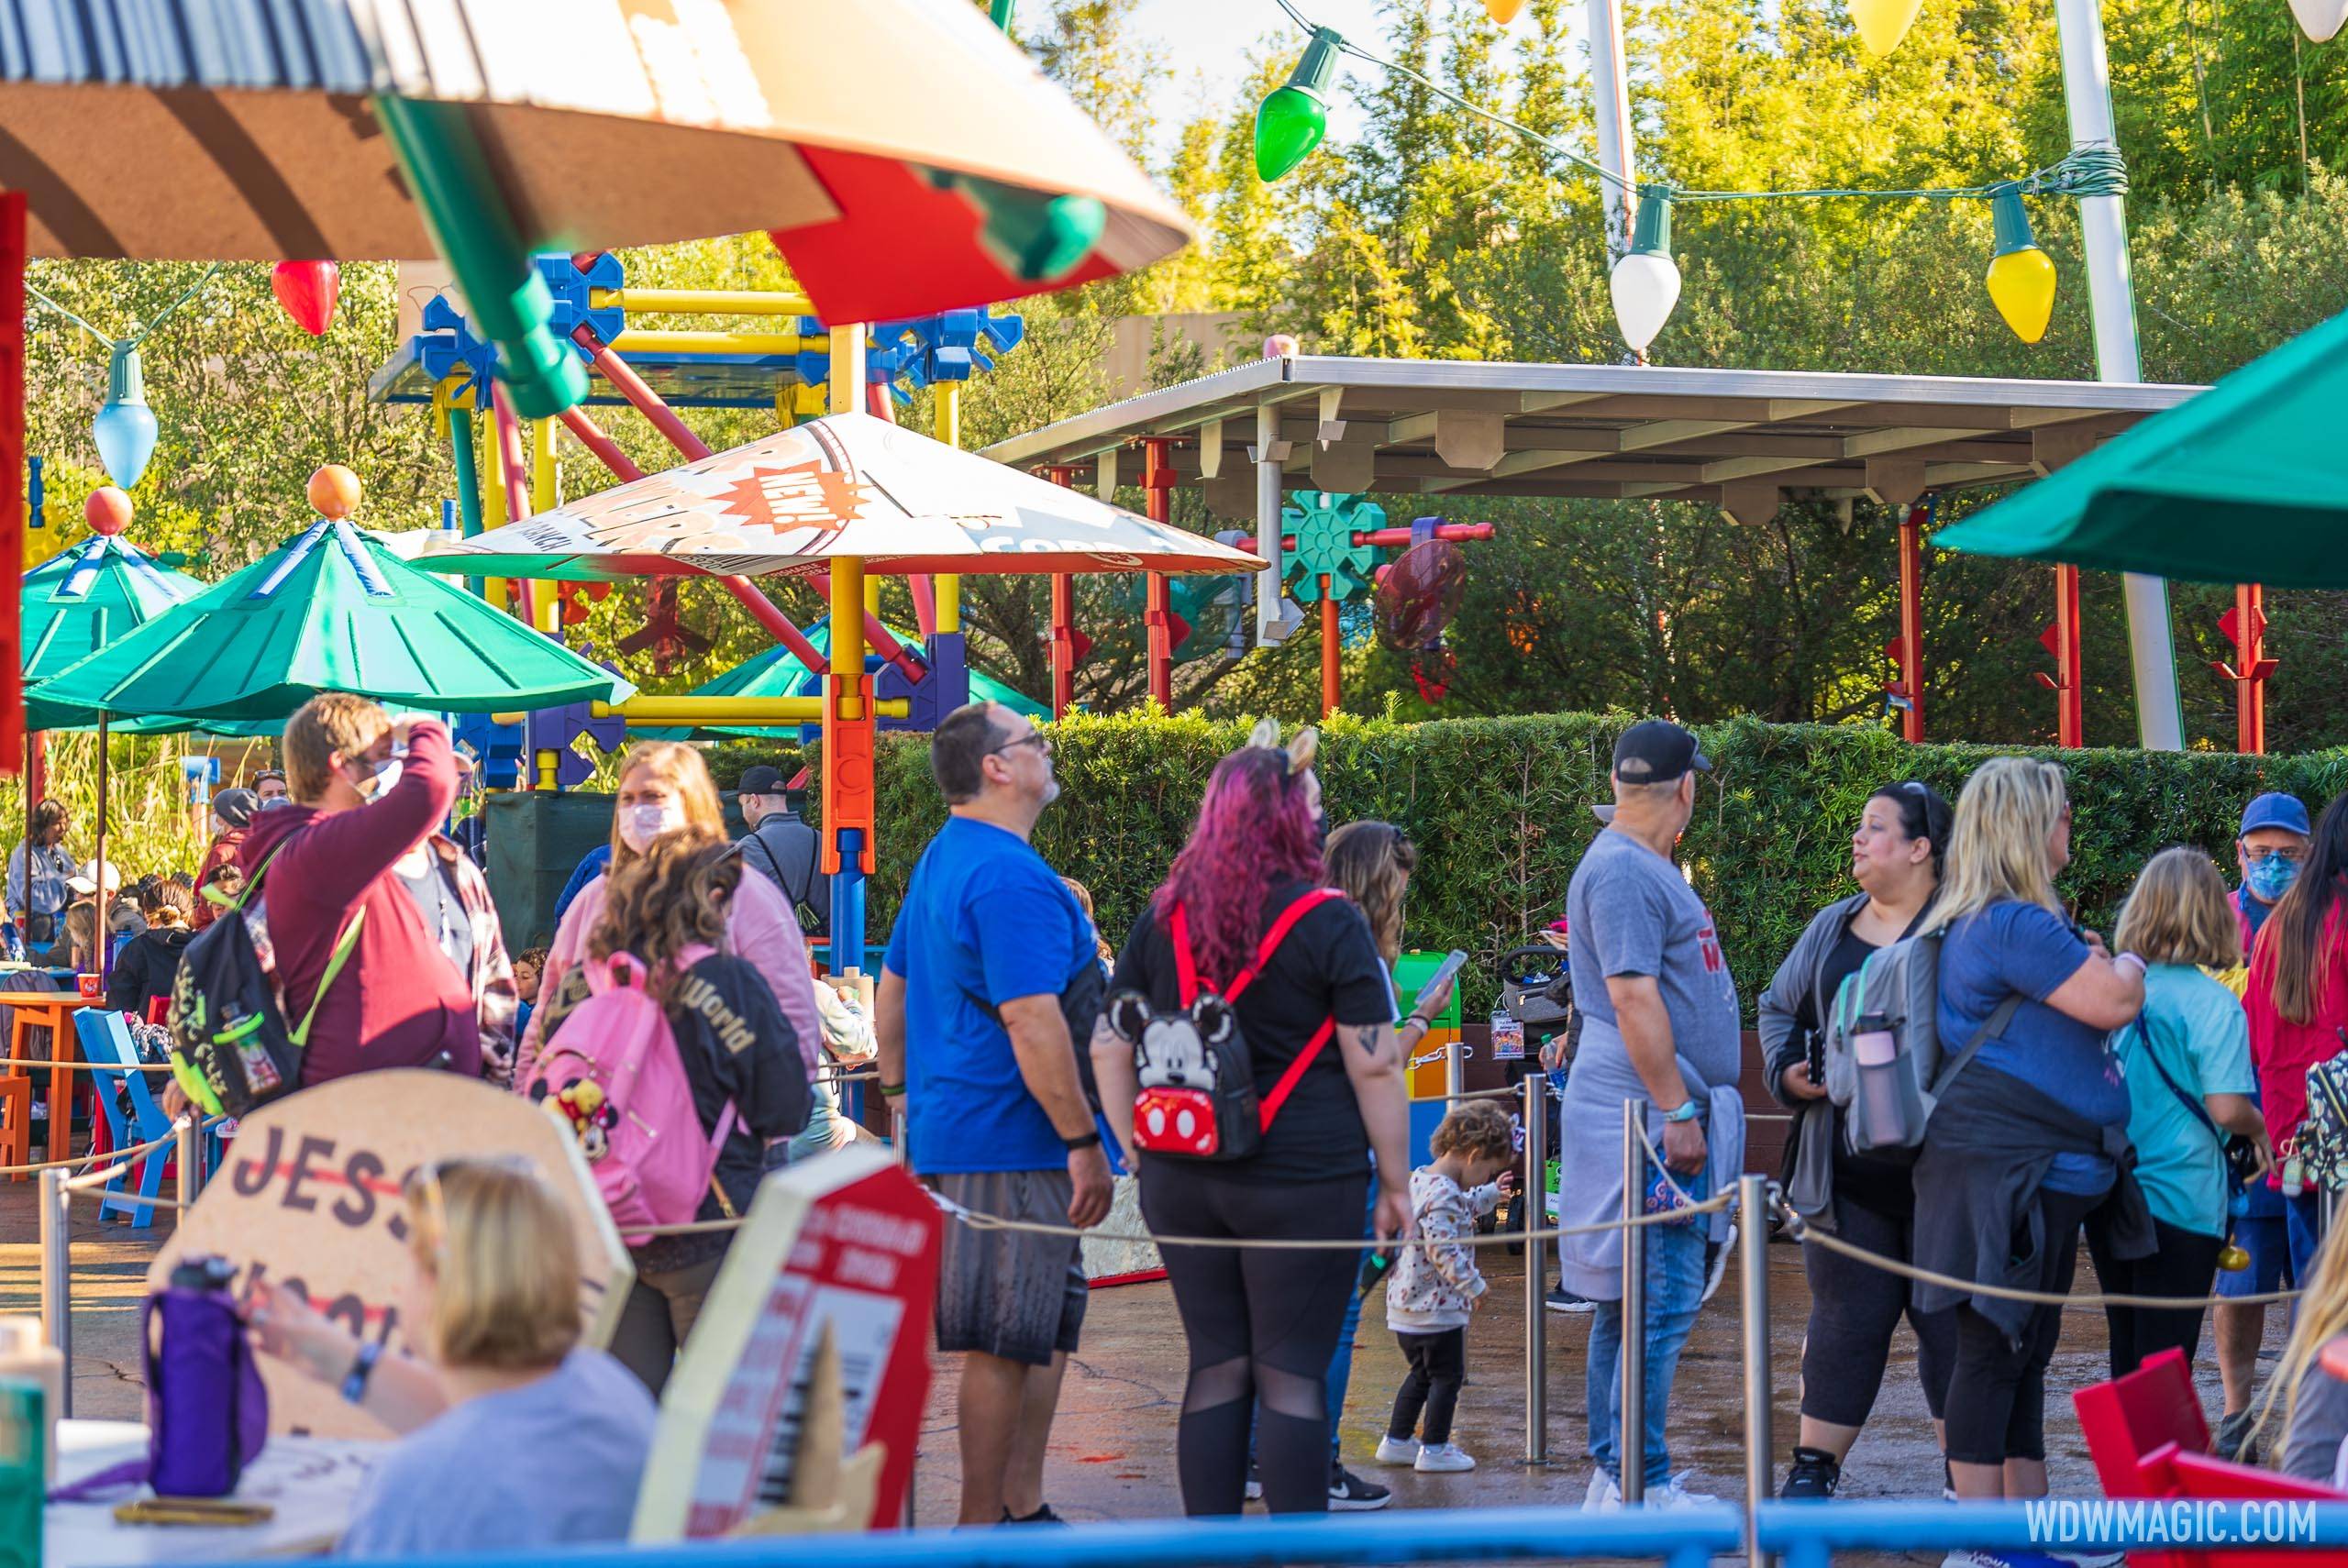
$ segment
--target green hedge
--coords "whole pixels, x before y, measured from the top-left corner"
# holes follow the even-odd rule
[[[1340,717],[1324,728],[1320,767],[1332,821],[1384,817],[1409,831],[1423,853],[1407,917],[1410,945],[1470,952],[1469,1008],[1491,1005],[1494,959],[1561,914],[1570,872],[1599,827],[1588,808],[1605,798],[1611,745],[1628,715],[1561,714],[1406,723]],[[1996,749],[1971,745],[1908,745],[1886,731],[1858,726],[1775,726],[1744,720],[1698,729],[1716,770],[1702,785],[1681,856],[1714,911],[1747,1009],[1816,908],[1850,891],[1847,843],[1866,795],[1882,783],[1919,778],[1954,799],[1969,771]],[[1191,717],[1077,716],[1053,729],[1062,796],[1042,819],[1036,846],[1054,866],[1091,888],[1112,943],[1122,940],[1185,836],[1213,763],[1245,736],[1246,725]],[[2243,802],[2264,789],[2292,790],[2314,811],[2348,784],[2348,749],[2287,758],[2093,750],[2047,753],[2068,769],[2075,812],[2073,865],[2061,882],[2084,920],[2105,930],[2138,868],[2161,847],[2184,842],[2208,849],[2232,875],[2231,844]],[[877,756],[880,867],[869,900],[875,942],[889,929],[914,859],[945,817],[921,736],[885,735]],[[759,756],[730,747],[712,759],[724,784]]]

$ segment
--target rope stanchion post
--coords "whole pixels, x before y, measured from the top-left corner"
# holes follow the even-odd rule
[[[1622,1221],[1621,1349],[1621,1395],[1614,1437],[1623,1506],[1635,1507],[1644,1501],[1645,1229],[1635,1222],[1642,1215],[1645,1185],[1645,1120],[1648,1102],[1636,1098],[1623,1100]]]
[[[59,1352],[62,1365],[59,1418],[71,1419],[72,1412],[73,1375],[71,1309],[71,1253],[66,1173],[59,1168],[39,1172],[39,1222],[40,1314],[45,1342]]]
[[[1456,1099],[1462,1096],[1464,1089],[1464,1041],[1455,1038],[1445,1045],[1444,1053],[1445,1091],[1447,1099]]]
[[[200,1118],[192,1113],[184,1118],[177,1130],[177,1144],[175,1155],[177,1198],[183,1208],[193,1203],[202,1189],[206,1175],[204,1169],[205,1135]]]
[[[1544,1282],[1546,1272],[1545,1244],[1531,1238],[1546,1225],[1545,1074],[1533,1071],[1522,1080],[1526,1187],[1518,1196],[1517,1210],[1524,1216],[1525,1326],[1525,1461],[1530,1464],[1544,1464],[1547,1459],[1546,1423],[1546,1320]]]
[[[1773,1441],[1767,1266],[1769,1202],[1765,1177],[1748,1174],[1739,1179],[1739,1263],[1744,1366],[1746,1529],[1749,1561],[1754,1568],[1769,1568],[1768,1556],[1761,1550],[1757,1531],[1760,1507],[1771,1497]]]

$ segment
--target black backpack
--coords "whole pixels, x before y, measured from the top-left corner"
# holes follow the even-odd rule
[[[205,891],[226,910],[186,946],[175,973],[168,1018],[173,1076],[186,1094],[208,1114],[238,1117],[300,1087],[303,1053],[319,1005],[357,944],[364,911],[356,911],[338,937],[311,1005],[296,1029],[287,1028],[264,905],[247,908],[277,852],[273,850],[240,895],[233,900]]]

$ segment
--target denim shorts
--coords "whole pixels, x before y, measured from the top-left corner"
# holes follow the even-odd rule
[[[1027,1365],[1047,1365],[1057,1353],[1075,1353],[1090,1294],[1077,1238],[1022,1231],[973,1229],[947,1216],[945,1224],[936,1300],[937,1349],[945,1353],[975,1351]],[[999,1218],[1066,1226],[1073,1183],[1065,1169],[944,1174],[929,1178],[943,1197],[966,1209]]]
[[[2272,1215],[2235,1217],[2232,1221],[2233,1241],[2249,1255],[2249,1265],[2238,1271],[2219,1271],[2214,1293],[2223,1298],[2269,1294],[2294,1283],[2285,1215],[2278,1211]]]

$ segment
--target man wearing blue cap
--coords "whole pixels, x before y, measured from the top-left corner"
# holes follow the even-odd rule
[[[2296,878],[2310,843],[2311,826],[2306,806],[2290,793],[2270,792],[2256,797],[2243,812],[2236,845],[2242,880],[2232,900],[2240,923],[2245,959],[2259,930]],[[2232,1235],[2250,1259],[2247,1267],[2219,1273],[2216,1292],[2221,1298],[2265,1294],[2297,1285],[2290,1262],[2283,1198],[2263,1182],[2255,1182],[2232,1200]],[[2213,1309],[2213,1334],[2224,1393],[2224,1412],[2212,1450],[2221,1458],[2235,1458],[2252,1423],[2251,1402],[2266,1317],[2266,1305],[2223,1302]]]

